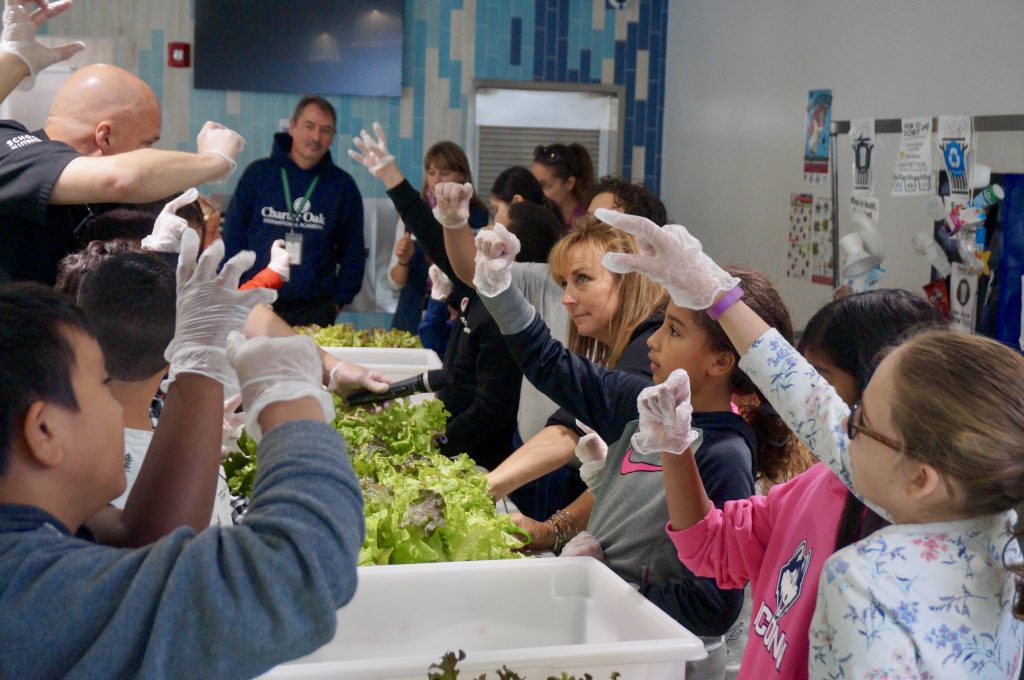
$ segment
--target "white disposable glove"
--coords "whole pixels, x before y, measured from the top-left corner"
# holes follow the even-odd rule
[[[432,283],[430,295],[433,300],[445,302],[451,294],[453,290],[453,285],[449,277],[436,265],[432,264],[428,270],[428,275]]]
[[[229,260],[218,275],[216,270],[224,255],[224,243],[218,240],[205,250],[197,263],[195,258],[199,248],[199,235],[189,228],[183,233],[177,271],[177,292],[175,334],[164,355],[170,364],[168,381],[173,382],[180,373],[194,373],[206,376],[225,384],[233,381],[234,373],[225,356],[226,338],[231,331],[241,331],[252,308],[258,304],[271,304],[276,298],[277,292],[263,287],[239,292],[238,287],[241,274],[253,266],[255,255],[252,251],[242,251]]]
[[[385,392],[392,380],[385,376],[362,365],[348,362],[339,362],[331,371],[329,376],[328,389],[344,398],[355,392],[363,390],[379,393]]]
[[[181,239],[184,232],[190,228],[187,221],[176,214],[179,209],[195,201],[198,196],[197,188],[190,188],[181,195],[167,203],[156,218],[152,232],[142,240],[141,245],[142,249],[154,252],[177,253],[181,251]]]
[[[283,239],[276,239],[272,245],[270,255],[270,261],[268,266],[271,270],[280,275],[285,282],[289,281],[291,261],[291,257],[287,250]]]
[[[244,149],[245,143],[243,138],[237,133],[216,122],[207,121],[204,125],[197,137],[197,153],[202,154],[215,154],[227,161],[228,167],[225,173],[211,182],[222,182],[228,179],[237,167],[237,158]]]
[[[679,455],[685,452],[697,438],[697,433],[691,430],[692,408],[690,401],[690,384],[688,375],[684,369],[675,369],[663,383],[646,388],[638,396],[639,425],[631,440],[631,445],[636,452],[643,455],[666,453]]]
[[[367,168],[372,175],[381,178],[387,169],[395,164],[395,157],[388,151],[385,134],[379,123],[375,121],[372,125],[376,138],[372,137],[365,129],[361,131],[360,136],[353,138],[353,142],[360,152],[348,150],[349,156]]]
[[[501,224],[497,224],[491,229],[482,229],[477,235],[475,240],[477,251],[475,258],[475,268],[473,283],[479,294],[488,297],[494,297],[511,287],[511,266],[520,250],[520,243],[517,237],[511,233]]]
[[[246,417],[245,424],[246,432],[258,443],[263,435],[258,418],[264,408],[272,403],[313,396],[321,403],[325,423],[333,421],[334,415],[333,399],[321,386],[321,361],[316,344],[311,337],[299,335],[287,337],[259,337],[246,340],[242,333],[233,331],[227,339],[226,355],[238,377]]]
[[[225,457],[237,448],[237,442],[245,422],[245,411],[235,413],[242,401],[242,395],[239,393],[225,400],[223,408],[222,435],[222,457]]]
[[[612,272],[621,273],[635,271],[664,287],[676,305],[693,310],[702,310],[711,306],[718,293],[728,291],[739,285],[739,279],[728,274],[704,253],[700,242],[681,225],[667,225],[661,228],[649,219],[605,209],[599,209],[594,213],[598,219],[635,236],[640,254],[616,253],[605,253],[601,263]]]
[[[435,186],[434,191],[436,205],[433,209],[433,214],[436,220],[446,229],[458,229],[467,226],[470,212],[470,201],[473,195],[473,187],[471,183],[444,182]]]
[[[70,9],[72,4],[71,0],[61,0],[49,3],[45,0],[6,0],[3,15],[3,30],[0,36],[0,52],[8,52],[20,58],[26,65],[29,71],[29,76],[21,81],[18,89],[29,90],[34,86],[36,76],[40,71],[57,62],[66,60],[76,53],[85,49],[86,45],[79,41],[68,43],[52,48],[43,45],[37,41],[37,31],[48,19]],[[25,7],[27,3],[40,7],[30,14]]]
[[[608,451],[608,446],[598,434],[592,432],[580,438],[575,449],[575,454],[581,463],[580,474],[581,478],[590,490],[600,485],[601,477]]]
[[[561,557],[591,557],[599,561],[604,561],[604,554],[601,545],[593,535],[585,531],[581,531],[565,545],[559,555]]]

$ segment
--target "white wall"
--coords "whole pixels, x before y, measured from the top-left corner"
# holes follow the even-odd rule
[[[968,3],[928,0],[794,0],[709,2],[705,0],[674,0],[670,4],[662,193],[672,219],[690,227],[717,261],[748,264],[764,272],[779,286],[799,328],[831,295],[831,288],[785,277],[790,192],[803,191],[827,195],[827,183],[811,189],[802,178],[802,149],[808,89],[833,88],[833,120],[861,117],[888,118],[945,114],[1024,114],[1024,1],[977,0]],[[913,253],[909,240],[913,233],[931,227],[921,208],[923,198],[894,198],[887,195],[899,137],[884,134],[875,176],[875,193],[881,197],[881,227],[887,240],[886,285],[919,291],[929,275],[927,262]],[[979,160],[996,170],[1024,172],[1024,132],[978,137]],[[846,233],[851,155],[845,137],[840,142],[840,231]]]

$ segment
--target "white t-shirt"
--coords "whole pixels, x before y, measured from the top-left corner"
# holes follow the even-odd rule
[[[127,484],[125,492],[111,503],[119,509],[123,509],[132,487],[136,480],[145,458],[153,436],[153,431],[125,428],[125,469]],[[222,471],[218,480],[211,521],[211,525],[232,526],[232,510],[230,502],[230,494]]]

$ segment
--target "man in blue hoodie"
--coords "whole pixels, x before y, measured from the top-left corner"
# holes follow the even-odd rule
[[[223,236],[228,258],[242,250],[254,250],[258,255],[257,264],[243,276],[243,282],[267,266],[272,242],[283,238],[291,257],[290,279],[280,291],[274,309],[277,314],[293,325],[317,324],[329,326],[342,306],[350,303],[361,287],[365,264],[362,197],[352,177],[333,163],[329,150],[335,133],[336,115],[333,106],[322,97],[307,95],[301,98],[290,121],[288,133],[276,133],[272,155],[250,164],[240,179],[225,217]]]

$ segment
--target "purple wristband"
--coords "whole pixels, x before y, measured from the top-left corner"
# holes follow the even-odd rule
[[[741,287],[738,285],[725,293],[716,303],[706,310],[707,315],[712,320],[716,320],[734,304],[743,297],[744,293]]]

